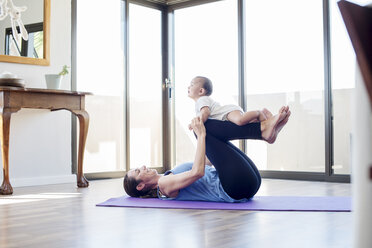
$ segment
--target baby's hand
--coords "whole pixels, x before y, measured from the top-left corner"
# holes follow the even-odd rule
[[[188,124],[188,129],[191,131],[193,129],[191,125],[191,124],[192,123]]]
[[[266,117],[267,118],[271,118],[273,115],[268,109],[264,108],[263,107],[262,111]]]

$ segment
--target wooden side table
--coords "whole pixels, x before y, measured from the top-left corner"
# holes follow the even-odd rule
[[[79,119],[80,129],[79,141],[78,158],[77,185],[79,187],[88,187],[89,183],[83,174],[83,161],[84,151],[89,123],[89,116],[85,109],[85,96],[91,93],[60,90],[38,89],[27,88],[5,87],[0,87],[0,129],[1,147],[3,167],[3,182],[0,188],[0,195],[8,195],[13,193],[13,190],[9,180],[9,139],[11,114],[18,112],[21,108],[44,109],[50,109],[51,111],[62,110],[67,110],[73,113]]]

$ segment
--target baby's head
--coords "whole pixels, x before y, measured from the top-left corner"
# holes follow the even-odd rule
[[[213,85],[210,79],[206,77],[200,76],[196,76],[198,77],[193,78],[188,89],[188,96],[193,99],[196,100],[200,97],[203,96],[209,96],[212,94],[213,90]]]

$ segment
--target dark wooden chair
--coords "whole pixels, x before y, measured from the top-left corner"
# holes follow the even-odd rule
[[[351,40],[352,45],[355,51],[357,60],[369,97],[371,105],[372,107],[372,7],[360,6],[356,4],[343,0],[342,0],[337,3],[339,8],[347,30]],[[369,176],[372,181],[372,166],[370,165]]]

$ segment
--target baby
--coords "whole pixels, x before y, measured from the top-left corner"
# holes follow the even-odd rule
[[[253,111],[244,112],[239,106],[233,105],[225,105],[221,106],[218,102],[216,102],[209,97],[212,93],[213,87],[211,80],[205,77],[197,76],[192,80],[188,89],[188,96],[195,101],[195,107],[196,115],[200,117],[204,123],[208,118],[213,119],[226,121],[227,120],[232,122],[240,126],[244,125],[251,122],[259,122],[263,121],[272,116],[271,112],[266,109]]]

